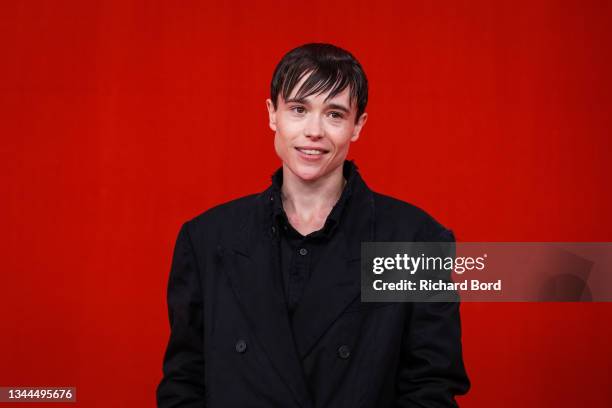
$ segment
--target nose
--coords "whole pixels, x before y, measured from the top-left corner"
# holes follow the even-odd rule
[[[323,137],[323,127],[319,115],[312,115],[308,120],[305,126],[304,133],[307,138],[317,140]]]

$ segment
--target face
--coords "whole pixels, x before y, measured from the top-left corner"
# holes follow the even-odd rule
[[[359,119],[355,121],[357,110],[356,103],[350,103],[350,92],[348,87],[333,98],[325,100],[329,93],[314,95],[299,100],[295,99],[295,95],[306,77],[297,85],[286,100],[279,96],[276,110],[269,98],[266,102],[269,114],[269,126],[275,133],[274,145],[277,154],[282,161],[284,167],[304,181],[316,181],[336,171],[342,171],[342,165],[348,153],[350,143],[356,141],[367,119],[367,114],[363,113]]]

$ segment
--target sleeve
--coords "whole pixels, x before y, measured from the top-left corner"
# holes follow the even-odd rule
[[[203,338],[203,310],[202,291],[196,259],[188,229],[188,223],[184,223],[180,230],[174,250],[171,269],[168,283],[167,298],[170,326],[171,332],[163,362],[163,377],[157,389],[157,408],[185,407],[205,407],[204,361]]]
[[[454,396],[464,394],[469,390],[470,384],[463,362],[461,340],[461,327],[459,309],[459,302],[415,302],[410,305],[403,336],[397,380],[398,397],[395,406],[405,408],[426,408],[458,407]],[[428,228],[421,237],[420,241],[445,242],[455,242],[453,233],[434,222],[433,228]]]

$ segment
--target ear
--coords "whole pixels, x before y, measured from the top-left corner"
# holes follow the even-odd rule
[[[368,114],[364,112],[360,117],[355,125],[353,132],[353,134],[350,140],[353,142],[357,141],[359,139],[360,133],[367,120],[368,116]]]
[[[269,126],[272,131],[276,132],[277,129],[276,124],[276,110],[271,100],[270,98],[266,99],[266,104],[269,116]]]

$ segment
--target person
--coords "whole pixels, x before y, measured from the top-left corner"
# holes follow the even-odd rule
[[[358,140],[367,120],[368,81],[360,63],[348,52],[331,44],[311,43],[291,50],[279,62],[272,77],[270,98],[266,101],[270,128],[274,133],[274,148],[283,165],[273,174],[271,186],[262,192],[221,204],[184,223],[178,234],[168,284],[168,304],[171,332],[163,363],[163,377],[157,389],[158,407],[327,407],[456,407],[455,396],[467,392],[469,384],[462,358],[459,303],[367,303],[360,300],[360,243],[378,241],[454,241],[453,234],[418,207],[369,190],[353,161],[346,160],[350,144]]]

